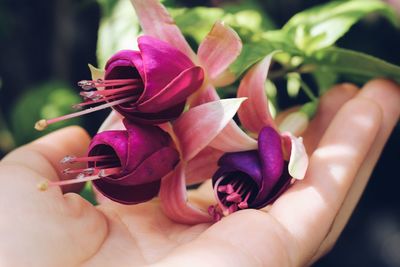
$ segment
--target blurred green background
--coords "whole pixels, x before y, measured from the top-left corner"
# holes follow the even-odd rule
[[[103,111],[53,126],[43,133],[36,132],[33,128],[34,122],[43,117],[48,118],[61,115],[71,111],[71,105],[79,102],[77,81],[91,77],[86,63],[101,66],[110,54],[121,48],[135,48],[134,40],[139,31],[133,9],[126,7],[127,1],[103,0],[55,0],[51,1],[4,0],[0,2],[0,158],[13,148],[30,141],[45,133],[70,124],[80,124],[93,135],[109,111]],[[333,251],[318,262],[314,266],[400,266],[400,195],[397,191],[400,187],[399,175],[396,168],[400,163],[400,130],[398,126],[385,149],[362,199],[344,232]],[[231,23],[237,25],[241,36],[246,36],[255,24],[260,30],[279,28],[297,12],[318,4],[329,2],[320,0],[275,0],[265,1],[257,0],[229,1],[215,0],[203,1],[167,0],[163,3],[174,8],[171,12],[176,15],[178,25],[184,14],[178,7],[212,6],[223,7],[233,13],[246,10]],[[394,64],[400,65],[400,32],[386,20],[373,13],[358,23],[338,42],[338,46],[364,52],[376,56]],[[286,88],[286,80],[277,78],[274,82],[279,93],[275,101],[277,108],[281,109],[308,100],[302,92],[292,97]],[[201,31],[204,25],[197,25],[194,19],[184,30],[191,34],[189,41],[194,45],[205,33]],[[210,15],[209,26],[213,23],[213,18],[220,15],[217,9],[206,14]],[[129,24],[119,23],[121,18],[128,20]],[[347,81],[346,77],[340,77],[339,81]],[[305,76],[303,80],[307,81],[310,77]],[[228,20],[233,18],[223,17]]]

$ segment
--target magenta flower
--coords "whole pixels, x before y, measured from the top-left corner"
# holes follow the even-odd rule
[[[184,54],[176,48],[165,42],[150,36],[140,36],[138,40],[139,51],[125,50],[118,52],[109,59],[106,65],[104,77],[98,77],[92,80],[85,80],[78,83],[84,91],[80,94],[86,99],[83,103],[74,105],[79,108],[89,106],[98,105],[96,107],[57,118],[39,121],[36,126],[37,129],[43,129],[48,125],[59,121],[82,115],[108,107],[112,107],[128,120],[148,124],[157,124],[175,119],[180,115],[184,108],[187,98],[202,86],[204,79],[204,72],[202,68],[196,65]]]
[[[79,158],[72,156],[68,156],[63,159],[61,163],[87,162],[87,168],[83,169],[67,169],[63,172],[67,174],[78,173],[77,179],[57,182],[50,182],[50,185],[61,185],[82,182],[91,180],[98,191],[108,198],[114,201],[125,204],[134,204],[144,202],[150,200],[158,194],[162,177],[172,171],[179,160],[179,155],[174,147],[171,139],[168,134],[156,126],[136,125],[124,120],[126,130],[114,130],[101,132],[94,137],[89,146],[87,156]]]

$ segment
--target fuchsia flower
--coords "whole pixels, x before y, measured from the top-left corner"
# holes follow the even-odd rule
[[[109,59],[105,67],[104,77],[78,82],[84,91],[80,94],[86,99],[75,107],[83,107],[102,104],[96,107],[57,118],[39,121],[36,125],[37,130],[43,129],[48,125],[56,122],[85,114],[108,107],[112,107],[128,120],[148,124],[156,124],[172,120],[178,117],[184,108],[187,98],[202,86],[204,79],[204,73],[202,68],[196,65],[184,54],[176,48],[165,42],[150,36],[140,36],[138,40],[139,51],[127,50],[119,51]]]
[[[142,125],[138,126],[124,120],[126,130],[117,130],[105,131],[98,134],[93,138],[88,149],[88,153],[86,157],[79,158],[72,156],[68,156],[63,159],[61,163],[87,162],[87,169],[66,169],[64,173],[79,173],[77,179],[58,182],[50,182],[50,185],[59,185],[83,182],[91,180],[98,191],[110,199],[117,202],[125,204],[135,204],[150,200],[158,194],[162,177],[172,171],[179,160],[179,155],[175,148],[169,135],[157,127]]]
[[[163,180],[160,195],[165,212],[171,219],[185,223],[194,223],[210,221],[211,217],[206,212],[195,207],[187,201],[184,183],[187,179],[185,169],[190,169],[191,162],[208,161],[201,151],[205,149],[217,153],[221,151],[230,152],[223,155],[218,162],[219,167],[213,176],[213,184],[217,205],[209,207],[208,213],[216,220],[238,210],[248,208],[261,208],[271,203],[296,179],[303,179],[308,165],[308,158],[301,138],[296,137],[289,133],[279,133],[275,124],[269,112],[268,103],[264,86],[272,56],[268,56],[249,70],[241,81],[238,91],[238,99],[247,98],[238,111],[239,118],[243,127],[257,136],[257,141],[248,136],[244,141],[238,136],[231,136],[228,122],[233,116],[233,109],[220,115],[213,110],[204,108],[219,102],[211,90],[204,94],[204,99],[210,99],[215,101],[200,105],[183,114],[174,124],[174,130],[182,152],[184,161],[179,166],[178,170],[168,176]],[[193,133],[197,129],[209,129],[208,131]],[[206,180],[209,176],[202,179],[193,179],[198,182]],[[253,140],[249,144],[248,139]]]

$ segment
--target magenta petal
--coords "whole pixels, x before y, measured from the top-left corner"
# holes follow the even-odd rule
[[[159,112],[151,113],[147,113],[136,111],[135,110],[137,109],[123,109],[125,112],[125,116],[128,120],[141,124],[150,125],[154,125],[163,123],[176,119],[177,119],[184,109],[185,105],[185,102],[179,104],[165,110]]]
[[[259,147],[259,155],[262,168],[263,183],[258,196],[255,201],[255,203],[262,202],[265,196],[269,195],[279,181],[283,171],[284,162],[282,148],[281,138],[279,134],[271,127],[266,126],[262,129],[259,135],[258,143]]]
[[[185,180],[185,167],[183,163],[180,163],[177,167],[175,171],[162,179],[162,183],[159,195],[161,203],[161,206],[165,214],[172,220],[176,222],[187,224],[195,224],[211,222],[212,220],[211,216],[205,212],[194,206],[189,203],[187,198]]]
[[[88,149],[89,153],[88,154],[89,156],[103,154],[107,154],[110,152],[114,152],[118,157],[120,161],[121,166],[124,170],[128,164],[128,149],[126,144],[128,143],[128,133],[125,131],[106,131],[97,134],[93,138],[90,144]]]
[[[156,151],[161,149],[170,145],[171,140],[167,133],[166,133],[159,128],[154,126],[140,125],[133,124],[124,119],[124,123],[127,129],[129,138],[127,143],[125,144],[128,148],[128,164],[126,167],[126,171],[129,172],[133,171],[137,166]]]
[[[200,45],[198,51],[198,55],[200,63],[205,69],[207,73],[212,80],[217,79],[219,75],[225,71],[229,66],[237,57],[240,53],[242,48],[242,43],[240,38],[234,30],[220,22],[216,22],[211,30],[203,41]]]
[[[181,32],[163,5],[157,0],[131,0],[132,3],[136,11],[140,23],[144,33],[162,40],[177,48],[184,54],[193,60],[195,60],[196,56],[183,36]]]
[[[124,78],[128,77],[135,78],[141,77],[143,80],[145,75],[143,71],[143,65],[142,58],[140,52],[131,50],[121,50],[113,55],[107,62],[105,68],[105,79],[113,79]]]
[[[159,180],[149,183],[131,186],[125,186],[117,184],[112,184],[105,180],[100,179],[93,182],[94,186],[99,192],[108,198],[114,201],[119,203],[128,205],[141,203],[152,199],[158,194],[160,187],[161,180]]]
[[[245,75],[240,84],[237,95],[239,97],[248,97],[249,101],[243,104],[238,112],[239,119],[245,128],[253,132],[258,133],[265,126],[270,126],[276,129],[276,127],[269,110],[267,97],[265,91],[265,83],[272,56],[268,56],[251,68]]]
[[[204,78],[204,73],[201,67],[193,67],[183,71],[163,89],[159,93],[155,95],[150,99],[138,105],[137,108],[139,111],[152,113],[161,111],[183,102],[193,93],[200,88],[203,82]]]
[[[155,96],[160,90],[168,85],[171,81],[185,70],[194,66],[191,60],[176,48],[165,42],[149,36],[142,36],[138,38],[138,44],[141,54],[144,66],[143,66],[145,74],[145,90],[139,101],[143,102]]]
[[[168,147],[164,147],[159,150],[147,158],[133,171],[124,177],[120,177],[115,179],[111,177],[104,177],[103,180],[107,180],[109,183],[122,185],[125,186],[137,185],[146,183],[150,183],[159,180],[173,170],[175,166],[179,160],[179,153],[175,149]]]
[[[180,147],[182,154],[183,160],[188,161],[203,149],[214,139],[231,120],[239,107],[245,99],[243,98],[236,98],[232,99],[227,99],[206,103],[191,109],[185,113],[183,113],[179,119],[174,122],[174,131],[180,143]]]

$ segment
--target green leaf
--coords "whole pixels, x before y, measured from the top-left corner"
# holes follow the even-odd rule
[[[214,23],[219,20],[225,15],[225,11],[223,9],[219,8],[195,7],[197,8],[186,9],[188,8],[174,9],[170,9],[172,15],[177,25],[185,36],[189,36],[193,38],[198,45],[200,43],[211,29]]]
[[[283,28],[291,37],[298,47],[309,53],[313,51],[327,47],[332,45],[350,29],[354,24],[367,15],[371,13],[379,13],[395,25],[399,27],[399,21],[395,11],[389,5],[377,0],[354,0],[352,1],[336,1],[315,7],[299,13],[289,20]]]
[[[379,77],[386,77],[400,82],[400,67],[377,58],[363,53],[345,49],[332,47],[315,52],[312,56],[305,58],[305,63],[314,64],[320,69],[341,74],[347,74],[353,76],[362,77],[366,81],[372,78]]]
[[[290,60],[291,57],[296,56],[302,57],[303,53],[293,45],[289,38],[281,31],[272,31],[265,33],[257,40],[243,45],[242,52],[236,60],[230,67],[230,71],[232,71],[237,77],[245,71],[254,64],[266,56],[272,53],[278,52],[282,52],[289,55],[288,59]]]

